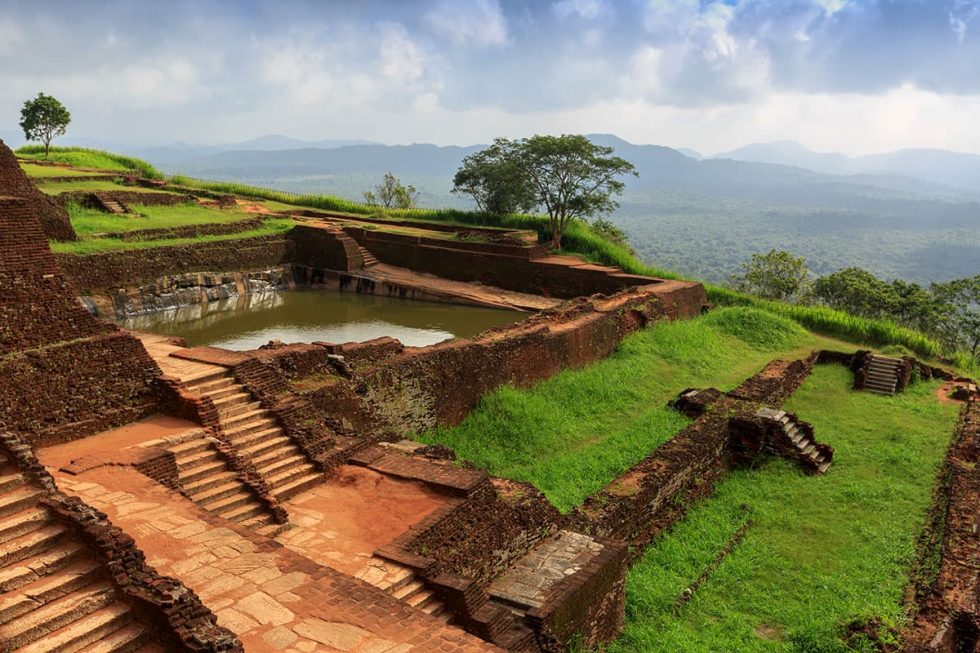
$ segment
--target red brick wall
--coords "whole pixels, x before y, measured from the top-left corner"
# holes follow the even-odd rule
[[[20,166],[11,150],[0,139],[0,196],[18,197],[32,200],[41,227],[48,238],[64,241],[76,240],[77,237],[70,223],[69,217],[63,206],[37,189]]]

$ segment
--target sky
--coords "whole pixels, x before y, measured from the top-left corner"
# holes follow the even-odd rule
[[[612,133],[635,143],[652,143],[716,154],[748,143],[792,139],[818,150],[863,154],[907,147],[934,147],[980,153],[980,0],[419,0],[340,2],[324,0],[167,0],[0,0],[0,135],[15,132],[23,100],[42,92],[57,96],[73,113],[71,135],[142,144],[235,142],[270,133],[305,139],[367,139],[387,143],[471,144],[538,133]]]

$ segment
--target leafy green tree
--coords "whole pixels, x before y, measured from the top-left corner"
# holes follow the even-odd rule
[[[818,278],[814,285],[814,295],[829,306],[855,315],[872,318],[888,317],[898,297],[892,286],[864,269],[851,267]]]
[[[64,134],[71,120],[71,116],[68,110],[54,97],[39,93],[35,99],[26,101],[21,110],[21,120],[19,124],[23,131],[26,140],[43,142],[45,149],[45,159],[48,155],[51,141],[56,137]]]
[[[625,231],[617,225],[605,218],[597,218],[591,222],[592,230],[604,239],[610,242],[627,248],[631,255],[635,255]]]
[[[633,165],[621,158],[613,156],[613,148],[596,145],[582,135],[536,136],[518,140],[498,139],[482,153],[466,158],[457,174],[455,191],[471,195],[487,211],[493,206],[526,210],[542,207],[547,212],[553,247],[559,248],[566,229],[573,220],[584,219],[613,211],[619,205],[612,197],[622,193],[624,185],[620,178],[627,174],[636,174]]]
[[[489,147],[466,156],[454,177],[453,194],[471,196],[480,211],[489,213],[502,214],[531,211],[537,205],[533,188],[520,165],[514,142],[499,138]]]
[[[932,293],[942,307],[942,315],[939,320],[939,334],[947,348],[951,350],[964,349],[969,352],[974,361],[980,361],[980,275],[942,283],[934,283],[931,287]]]
[[[743,263],[741,274],[733,275],[732,280],[738,289],[764,298],[782,301],[808,301],[811,289],[811,284],[805,258],[795,256],[788,251],[772,249],[766,254],[753,254],[750,260]]]
[[[404,186],[396,176],[389,172],[384,175],[382,182],[375,187],[374,191],[368,191],[363,194],[366,203],[372,206],[380,206],[387,208],[407,209],[415,207],[419,194],[413,185]]]

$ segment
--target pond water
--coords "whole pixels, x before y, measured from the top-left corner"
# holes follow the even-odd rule
[[[189,346],[209,345],[235,350],[253,349],[274,340],[290,343],[321,341],[338,343],[368,340],[383,336],[393,337],[410,346],[425,346],[453,338],[471,337],[493,326],[510,324],[526,317],[525,313],[494,309],[325,290],[292,290],[248,295],[203,305],[194,305],[132,317],[118,322],[125,328],[185,338]]]

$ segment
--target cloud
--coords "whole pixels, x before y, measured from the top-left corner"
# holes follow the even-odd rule
[[[498,0],[441,0],[425,15],[425,21],[435,33],[457,45],[500,46],[507,44],[509,40],[507,22]]]
[[[554,13],[561,18],[566,18],[570,16],[576,16],[583,19],[591,20],[596,18],[611,10],[610,6],[603,0],[561,0],[556,2],[552,5]]]
[[[0,55],[12,53],[24,42],[25,38],[23,29],[16,23],[11,20],[0,17]]]

